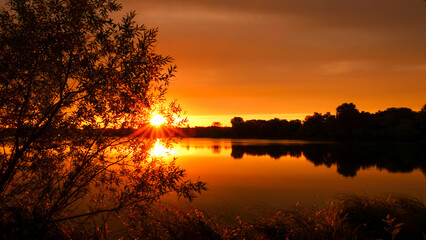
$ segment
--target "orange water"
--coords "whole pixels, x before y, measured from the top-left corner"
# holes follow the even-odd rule
[[[174,156],[178,158],[177,163],[186,170],[189,178],[194,179],[198,178],[207,183],[208,190],[202,193],[196,200],[192,202],[190,206],[213,211],[234,210],[241,211],[250,206],[254,206],[279,208],[283,207],[288,208],[294,206],[298,203],[308,205],[317,204],[321,205],[330,200],[336,195],[344,193],[353,193],[362,195],[373,196],[384,194],[405,194],[426,200],[426,176],[421,170],[417,169],[409,173],[391,173],[386,170],[380,170],[375,167],[359,170],[355,177],[344,177],[338,173],[336,165],[329,166],[316,166],[305,158],[303,154],[299,157],[285,156],[278,159],[274,159],[267,155],[261,156],[255,156],[246,154],[240,159],[231,158],[232,144],[261,144],[279,143],[286,144],[295,142],[289,141],[248,140],[210,139],[183,139],[180,143],[176,144],[174,150]],[[175,196],[169,195],[162,200],[170,204],[180,206],[188,204],[188,201],[177,200]]]

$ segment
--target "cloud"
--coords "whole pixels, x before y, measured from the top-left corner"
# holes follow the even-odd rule
[[[374,62],[366,61],[340,61],[336,62],[333,62],[322,64],[318,67],[319,72],[329,75],[351,74],[357,73],[355,74],[370,72],[376,69],[376,65]]]
[[[259,111],[265,108],[270,112],[297,112],[330,111],[343,101],[357,101],[367,109],[375,109],[379,103],[386,107],[395,104],[412,104],[424,98],[425,87],[423,67],[426,63],[426,3],[421,0],[392,0],[382,1],[360,0],[319,0],[315,1],[295,0],[160,0],[127,0],[122,3],[126,10],[135,9],[138,14],[137,21],[160,29],[158,50],[174,57],[178,66],[177,81],[171,85],[170,94],[181,101],[190,114],[219,114],[223,111],[230,113],[238,111]],[[218,110],[214,106],[224,106]]]

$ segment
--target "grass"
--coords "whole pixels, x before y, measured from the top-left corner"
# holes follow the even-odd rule
[[[342,195],[323,208],[311,207],[297,207],[293,210],[263,209],[254,217],[245,218],[244,216],[229,217],[222,215],[211,216],[204,212],[196,209],[186,210],[165,207],[155,213],[153,217],[140,222],[140,227],[130,233],[129,237],[157,239],[269,239],[350,239],[388,239],[392,240],[401,239],[426,239],[426,208],[424,203],[420,200],[409,197],[396,197],[391,196],[370,198],[353,195]]]
[[[405,196],[391,196],[371,198],[354,195],[342,195],[323,207],[314,207],[298,206],[292,210],[262,208],[254,213],[248,210],[245,214],[233,216],[231,214],[211,215],[197,209],[190,209],[186,210],[164,206],[148,210],[144,214],[134,212],[121,216],[123,228],[119,230],[111,228],[106,224],[90,229],[76,227],[65,222],[53,225],[37,238],[40,239],[159,239],[188,240],[218,239],[231,240],[250,239],[269,240],[280,239],[297,240],[336,239],[343,240],[374,239],[391,240],[426,239],[426,206],[421,200]],[[22,214],[14,220],[0,218],[0,238],[11,239],[35,239],[32,221],[26,221]]]

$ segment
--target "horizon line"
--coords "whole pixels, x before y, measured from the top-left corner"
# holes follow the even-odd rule
[[[282,114],[284,113],[278,114],[269,114],[263,113],[265,114],[221,114],[199,115],[187,115],[188,123],[188,127],[202,127],[211,126],[213,122],[220,122],[224,127],[231,126],[230,120],[234,117],[241,117],[245,120],[254,120],[252,119],[261,120],[268,120],[276,118],[288,120],[304,120],[306,116],[313,113],[294,113]]]

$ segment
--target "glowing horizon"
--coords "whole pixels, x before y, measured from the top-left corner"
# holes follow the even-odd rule
[[[283,114],[308,115],[316,112],[333,114],[339,104],[352,102],[362,111],[374,112],[392,107],[407,107],[417,111],[425,104],[426,84],[426,5],[424,1],[407,1],[391,0],[386,2],[349,0],[310,3],[302,1],[267,1],[249,0],[237,3],[223,0],[179,1],[164,0],[154,1],[127,0],[123,12],[137,10],[136,21],[150,28],[159,27],[157,52],[174,57],[178,70],[175,79],[171,82],[167,97],[178,101],[190,119],[190,125],[210,125],[212,121],[228,125],[232,116],[253,115],[253,119],[281,118]],[[203,116],[220,116],[205,121]]]
[[[190,127],[203,126],[211,126],[213,122],[220,122],[224,126],[231,126],[230,120],[234,117],[241,117],[245,120],[257,119],[260,120],[269,120],[274,118],[278,118],[284,120],[304,120],[306,116],[312,114],[306,113],[300,114],[244,114],[224,115],[226,114],[220,115],[215,115],[193,116],[187,116],[188,120],[188,124]]]

